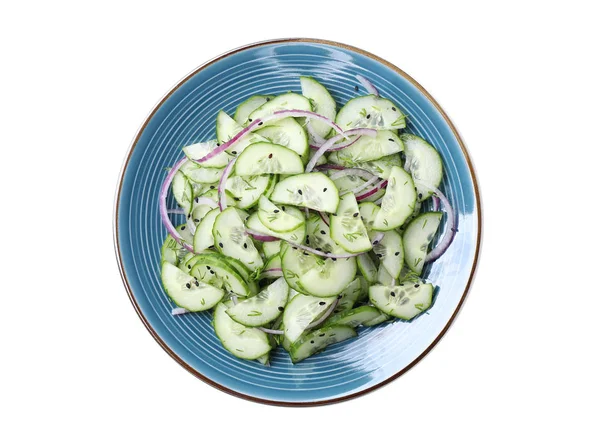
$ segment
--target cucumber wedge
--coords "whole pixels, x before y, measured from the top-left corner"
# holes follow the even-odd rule
[[[267,259],[269,259],[274,255],[279,255],[280,251],[281,243],[280,239],[276,241],[268,242],[264,242],[263,245],[262,249],[263,253]]]
[[[373,202],[369,201],[359,203],[359,210],[361,218],[367,230],[371,230],[376,217],[380,209],[380,207]]]
[[[413,181],[410,175],[400,167],[392,167],[385,194],[384,194],[380,210],[377,215],[373,223],[372,228],[376,230],[390,230],[402,225],[407,218],[413,213],[415,206],[417,196]]]
[[[360,254],[357,258],[357,266],[361,273],[368,283],[372,284],[377,282],[377,267],[374,262],[371,258],[369,254]]]
[[[182,245],[178,243],[169,235],[167,235],[161,248],[161,263],[166,261],[172,264],[177,265],[185,256],[187,252]],[[176,227],[176,229],[184,241],[191,245],[194,239],[187,224],[183,224]]]
[[[174,177],[171,185],[173,196],[178,204],[187,214],[191,209],[191,203],[193,199],[193,191],[192,186],[187,177],[179,170]]]
[[[441,183],[443,175],[443,165],[441,157],[437,150],[427,142],[421,138],[412,134],[405,133],[400,136],[405,146],[405,155],[407,160],[408,170],[412,175],[416,185],[419,200],[422,201],[426,199],[431,195],[431,191],[426,187],[420,184],[419,181],[437,188]]]
[[[362,177],[354,175],[351,175],[338,178],[333,181],[338,189],[340,196],[352,191],[356,188],[362,185],[367,181],[369,176]],[[329,175],[333,174],[334,170],[327,173]]]
[[[408,225],[402,237],[405,250],[405,257],[406,265],[419,276],[421,274],[427,253],[427,249],[439,227],[442,216],[442,212],[428,212],[418,216]]]
[[[404,248],[402,238],[399,233],[392,229],[391,231],[383,232],[384,236],[373,248],[373,251],[378,258],[381,264],[393,278],[398,278],[404,262]]]
[[[395,132],[383,130],[377,132],[376,137],[363,136],[355,143],[348,147],[337,152],[337,156],[339,160],[347,161],[348,164],[355,164],[361,162],[366,162],[380,159],[386,156],[402,152],[404,148],[404,143]]]
[[[326,327],[333,325],[343,325],[355,328],[379,317],[382,313],[375,307],[366,305],[356,308],[347,310],[341,313],[333,315],[325,322],[323,326]]]
[[[306,207],[314,210],[332,213],[336,212],[339,202],[338,190],[335,185],[325,174],[318,172],[310,172],[312,173],[294,175],[283,180],[278,183],[270,197],[272,201],[277,203],[294,205]]]
[[[280,254],[282,271],[285,279],[288,284],[292,289],[303,293],[306,292],[299,283],[300,277],[317,266],[317,258],[312,255],[313,254],[306,253],[285,242],[282,242]]]
[[[314,296],[321,297],[336,296],[342,292],[354,278],[357,270],[355,257],[350,258],[328,258],[324,260],[318,257],[316,261],[317,266],[300,276],[297,286],[301,289]]]
[[[289,110],[293,109],[297,110],[312,111],[312,107],[309,100],[305,96],[290,92],[275,97],[258,108],[251,113],[248,118],[249,122],[265,117],[279,110]]]
[[[233,207],[229,207],[221,212],[216,218],[214,223],[212,231],[216,250],[225,255],[239,260],[252,271],[263,266],[264,263],[252,240],[246,233],[243,219],[240,215],[240,211]]]
[[[232,195],[236,207],[244,210],[254,206],[258,203],[260,196],[268,192],[274,186],[277,181],[277,175],[265,175],[241,176],[230,176],[226,182],[225,190]]]
[[[203,311],[211,308],[217,304],[225,294],[223,290],[197,280],[180,269],[169,263],[166,262],[162,264],[161,273],[161,278],[163,286],[167,294],[178,306],[194,312]]]
[[[330,220],[331,238],[343,248],[350,253],[360,253],[368,251],[372,249],[372,245],[363,222],[360,216],[358,205],[355,197],[353,193],[346,193],[340,200],[336,213],[332,215]]]
[[[253,294],[248,284],[235,268],[231,265],[208,254],[200,254],[190,272],[192,276],[202,282],[218,288],[222,288],[230,292],[239,296],[246,297]]]
[[[377,283],[384,285],[393,285],[395,284],[395,280],[387,270],[381,263],[378,268],[377,275]]]
[[[309,146],[307,134],[303,127],[293,118],[289,117],[278,121],[273,124],[257,130],[255,133],[263,137],[269,142],[286,147],[297,153],[301,158],[304,163],[308,162],[309,154]]]
[[[354,305],[361,297],[363,290],[361,283],[360,277],[356,277],[342,292],[339,296],[338,295],[339,300],[334,311],[334,314],[342,313],[346,311],[351,309]],[[368,288],[367,291],[368,294]]]
[[[291,232],[301,226],[305,223],[304,217],[300,218],[287,213],[277,206],[264,196],[261,196],[259,202],[258,216],[262,223],[265,226],[274,232],[281,232],[279,233]]]
[[[345,340],[357,336],[356,330],[348,326],[338,325],[328,327],[316,330],[304,336],[291,346],[289,351],[293,363],[297,363],[309,357],[322,351],[328,346]]]
[[[306,223],[306,229],[305,244],[315,249],[326,253],[339,254],[346,254],[347,252],[331,238],[330,228],[317,213],[311,213]]]
[[[383,179],[388,179],[391,173],[391,168],[394,166],[402,166],[401,160],[399,154],[393,154],[380,158],[381,159],[367,162],[354,162],[348,159],[344,160],[339,157],[338,151],[329,154],[328,157],[329,161],[334,164],[338,164],[347,167],[352,167],[364,169],[377,176]],[[376,199],[372,197],[368,199],[372,201]]]
[[[228,268],[233,270],[247,284],[249,291],[249,296],[258,294],[259,290],[257,283],[252,277],[253,272],[248,269],[243,263],[238,260],[213,251],[206,251],[195,255],[187,261],[186,265],[182,269],[186,270],[189,272],[198,261],[203,261],[206,263],[211,259],[215,260],[218,265],[224,264]]]
[[[219,144],[217,140],[210,140],[210,141],[198,143],[183,147],[184,154],[191,160],[196,160],[200,159],[208,154],[218,147]],[[204,162],[198,164],[199,166],[207,168],[223,168],[228,164],[232,157],[226,152],[223,152],[213,157]]]
[[[389,315],[384,313],[380,313],[380,315],[372,320],[363,323],[363,326],[368,327],[378,325],[391,319],[391,315],[390,317]]]
[[[257,295],[242,301],[227,310],[227,313],[232,319],[241,324],[250,327],[256,327],[263,326],[277,319],[283,311],[287,301],[289,290],[288,284],[283,278],[279,278]]]
[[[405,116],[396,105],[389,100],[372,95],[368,95],[349,100],[339,111],[336,118],[336,123],[344,130],[355,128],[368,128],[388,130],[396,130],[406,127]]]
[[[306,77],[300,76],[300,82],[303,96],[309,99],[313,106],[315,112],[332,120],[335,120],[336,114],[336,102],[326,88],[316,80],[310,77]],[[313,120],[311,126],[315,133],[322,138],[325,138],[331,131],[331,127],[324,123],[319,121]]]
[[[293,151],[283,146],[265,142],[250,144],[238,158],[235,164],[235,173],[240,176],[249,176],[261,174],[298,174],[304,172],[304,165],[299,155]]]
[[[193,161],[189,160],[181,166],[180,171],[192,182],[199,184],[212,184],[218,182],[224,169],[220,168],[210,168],[204,167],[200,165]]]
[[[372,303],[383,312],[392,316],[405,320],[410,320],[431,307],[434,287],[432,285],[421,282],[405,282],[395,286],[374,285],[369,288],[369,296]]]
[[[234,115],[235,121],[241,126],[246,125],[250,113],[260,107],[265,103],[275,97],[272,95],[254,95],[249,98],[242,103],[238,106]]]
[[[231,301],[227,301],[218,305],[215,310],[213,324],[216,334],[225,349],[235,356],[239,358],[251,360],[257,359],[265,355],[271,350],[271,346],[265,332],[254,328],[250,328],[240,324],[231,319],[226,311],[233,305]]]
[[[274,232],[262,224],[262,223],[258,216],[258,211],[250,215],[246,223],[246,227],[257,232],[278,238],[282,240],[289,241],[299,244],[305,239],[306,226],[301,226],[290,232]],[[296,208],[287,206],[281,206],[284,207],[287,213],[300,219],[302,218],[302,213]]]
[[[198,253],[214,246],[213,229],[215,220],[220,213],[220,209],[216,208],[207,213],[198,225],[194,236],[193,243],[194,251]]]
[[[233,119],[223,111],[220,111],[217,116],[216,127],[217,140],[220,145],[228,141],[240,132],[243,128]],[[242,154],[248,146],[254,143],[267,141],[262,137],[254,133],[250,133],[243,137],[230,147],[228,148],[226,152],[233,156]]]
[[[283,314],[284,337],[292,344],[298,339],[310,324],[324,314],[336,297],[321,298],[302,294],[298,294],[287,305]]]

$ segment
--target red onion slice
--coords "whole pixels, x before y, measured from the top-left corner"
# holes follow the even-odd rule
[[[321,218],[326,225],[329,226],[330,224],[328,216],[324,213],[322,212],[318,212]]]
[[[250,229],[246,229],[246,233],[253,237],[255,239],[259,241],[268,242],[276,241],[280,239],[276,237],[259,232]]]
[[[378,192],[381,189],[386,187],[388,182],[387,180],[382,180],[381,182],[376,185],[370,190],[364,193],[362,193],[356,196],[357,201],[359,201],[367,198]]]
[[[175,316],[189,313],[190,311],[184,308],[179,308],[179,307],[171,310],[172,317],[173,316]]]
[[[259,327],[257,328],[266,333],[277,335],[283,335],[284,333],[284,331],[280,330],[269,329],[264,327]]]
[[[352,145],[358,141],[361,137],[362,136],[357,136],[347,142],[346,142],[335,145],[333,145],[330,149],[330,151],[338,151],[346,148]],[[322,144],[322,143],[318,144],[311,144],[310,147],[311,149],[318,150]]]
[[[356,78],[367,91],[370,94],[377,96],[379,96],[379,93],[376,87],[366,78],[361,75],[356,75]]]
[[[426,263],[435,261],[444,254],[451,244],[458,230],[458,226],[455,220],[455,213],[447,197],[438,189],[432,186],[424,184],[419,181],[415,181],[435,194],[440,200],[447,214],[447,228],[442,239],[436,247],[426,255],[424,262]]]
[[[167,213],[170,214],[176,214],[185,215],[185,211],[184,211],[181,209],[167,209]]]
[[[219,181],[218,188],[219,205],[221,212],[227,208],[225,190],[226,182],[233,168],[233,166],[237,158],[230,161],[224,170]]]
[[[432,199],[433,203],[432,207],[432,211],[438,211],[440,207],[440,201],[439,197],[435,196],[433,196]]]
[[[352,190],[351,192],[355,194],[360,192],[364,190],[368,187],[373,184],[379,180],[379,176],[373,175],[370,179],[361,185],[360,185]]]
[[[310,121],[307,121],[306,126],[308,133],[309,137],[314,144],[320,146],[324,143],[325,143],[326,140],[316,133]]]
[[[346,168],[340,165],[330,164],[322,164],[314,167],[314,169],[318,171],[337,170],[343,170]]]

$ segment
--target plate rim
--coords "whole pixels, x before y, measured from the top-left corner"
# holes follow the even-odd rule
[[[168,354],[192,375],[215,388],[236,397],[260,404],[288,407],[310,407],[334,404],[354,399],[372,392],[389,384],[407,372],[427,356],[445,335],[460,313],[472,286],[477,270],[480,256],[483,230],[483,225],[480,189],[472,159],[460,134],[448,115],[428,91],[413,78],[397,66],[374,54],[351,45],[329,40],[314,38],[276,38],[278,39],[265,40],[237,47],[203,63],[195,68],[178,82],[157,102],[136,132],[125,157],[118,179],[113,208],[113,239],[115,253],[120,274],[128,296],[138,316],[154,339]],[[118,229],[120,200],[125,172],[129,164],[134,149],[147,125],[167,99],[187,81],[205,68],[227,57],[246,50],[263,46],[286,43],[305,43],[326,45],[352,51],[372,59],[386,66],[407,80],[425,96],[441,115],[454,135],[461,149],[472,179],[477,209],[477,234],[474,258],[469,276],[460,300],[453,313],[444,327],[430,344],[409,364],[388,378],[370,387],[357,392],[329,399],[301,402],[271,400],[242,393],[229,388],[205,376],[183,360],[179,355],[172,350],[154,329],[143,314],[130,286],[124,267],[121,252]]]

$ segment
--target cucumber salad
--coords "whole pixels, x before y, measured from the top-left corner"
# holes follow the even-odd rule
[[[421,278],[424,267],[444,254],[457,232],[454,212],[446,196],[438,189],[443,177],[442,157],[430,143],[405,131],[407,117],[393,101],[380,97],[376,88],[362,76],[356,77],[369,94],[355,97],[339,108],[327,89],[312,77],[300,77],[301,94],[290,92],[279,95],[255,95],[238,105],[233,117],[221,110],[216,117],[216,139],[183,147],[184,157],[170,168],[160,190],[159,205],[161,219],[168,233],[161,250],[161,278],[164,290],[176,305],[171,314],[211,311],[214,331],[225,349],[237,357],[268,365],[270,353],[279,346],[288,352],[293,363],[299,362],[338,342],[357,336],[356,327],[377,325],[396,318],[407,322],[426,312],[433,304],[434,286]],[[430,250],[445,212],[445,230]],[[182,215],[186,222],[175,227],[169,215]],[[166,209],[169,190],[179,207]]]

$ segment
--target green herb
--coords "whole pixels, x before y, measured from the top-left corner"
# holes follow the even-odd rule
[[[262,314],[262,312],[255,310],[254,310],[247,314],[249,318],[250,317],[254,317],[261,316]]]
[[[298,240],[298,236],[296,234],[292,234],[290,237],[291,240],[296,241]]]
[[[349,241],[352,242],[361,237],[362,236],[363,236],[362,232],[355,232],[351,233],[347,233],[342,235]]]
[[[297,274],[290,270],[286,270],[285,275],[289,278],[299,278],[299,276]]]
[[[423,311],[424,309],[424,305],[420,303],[419,304],[415,304],[414,307],[420,311]]]
[[[361,117],[366,117],[367,113],[366,109],[364,107],[359,113],[359,115],[363,116]]]
[[[386,218],[385,220],[384,218],[383,223],[387,228],[389,225],[389,224]]]
[[[426,225],[428,220],[426,219],[425,218],[422,228],[423,230]]]

